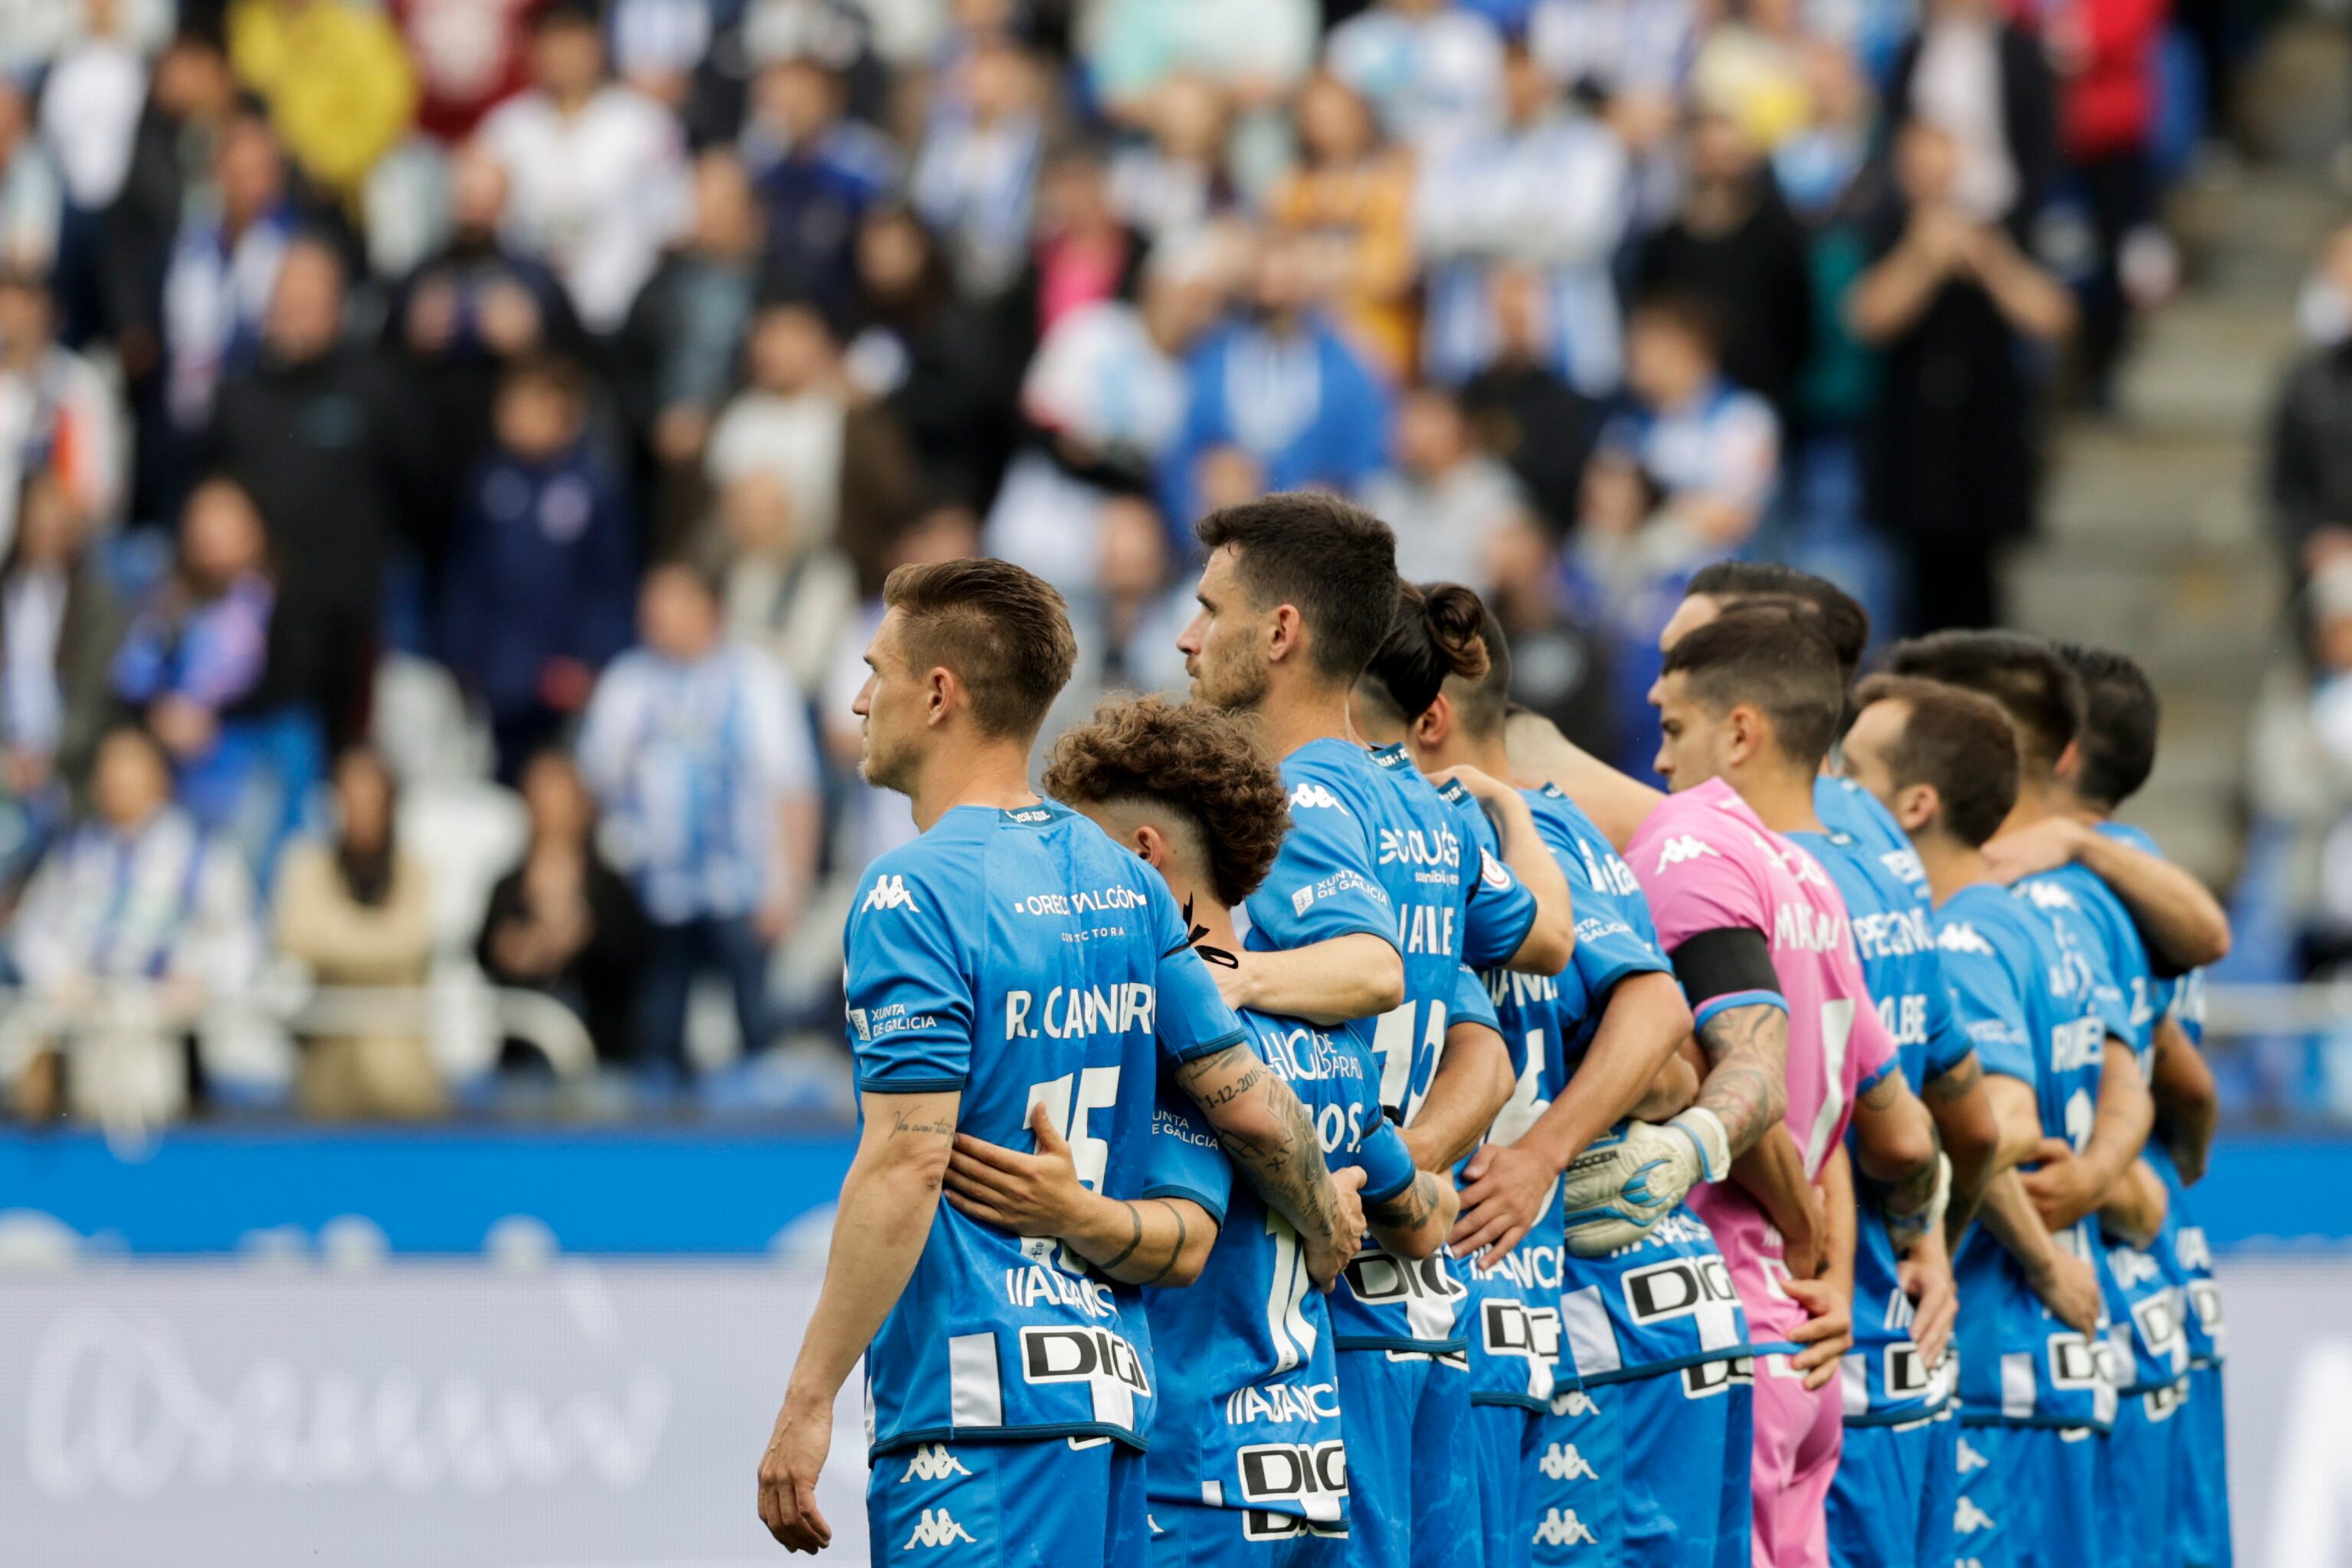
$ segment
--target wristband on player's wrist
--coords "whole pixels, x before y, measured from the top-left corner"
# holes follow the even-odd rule
[[[1703,1106],[1691,1106],[1664,1124],[1681,1133],[1692,1142],[1698,1155],[1705,1182],[1720,1182],[1729,1174],[1731,1163],[1727,1132],[1717,1113]]]

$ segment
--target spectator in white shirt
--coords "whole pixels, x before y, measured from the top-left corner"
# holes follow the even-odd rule
[[[173,805],[169,766],[154,740],[127,726],[110,732],[100,745],[93,778],[94,815],[44,859],[14,924],[13,953],[33,1002],[33,1034],[0,1043],[19,1113],[30,1119],[54,1113],[63,1100],[85,1113],[152,1119],[178,1113],[189,1095],[180,1035],[198,1026],[208,1009],[246,990],[258,971],[265,950],[252,882],[239,855]],[[69,1070],[57,1050],[58,1031],[89,1030]]]
[[[1476,447],[1460,405],[1450,392],[1433,385],[1414,391],[1402,404],[1392,440],[1394,465],[1367,485],[1361,498],[1365,507],[1389,523],[1395,532],[1398,571],[1410,581],[1457,581],[1488,592],[1486,564],[1496,535],[1529,518],[1528,502],[1509,468]]]
[[[637,891],[652,925],[639,1014],[639,1050],[656,1070],[684,1071],[688,997],[698,975],[719,969],[730,984],[745,1052],[768,1045],[772,1030],[767,977],[771,951],[795,928],[814,880],[821,831],[816,758],[803,696],[765,653],[725,635],[716,585],[690,567],[671,563],[649,573],[640,601],[643,645],[612,663],[599,682],[578,744],[582,771],[603,808],[604,836]]]
[[[1035,66],[1013,39],[999,33],[976,37],[957,67],[961,109],[933,119],[915,166],[910,193],[914,207],[946,243],[959,287],[970,298],[998,295],[1013,282],[1027,258],[1032,211],[1045,140]]]
[[[63,181],[64,201],[58,241],[58,273],[66,340],[77,345],[100,329],[103,315],[100,284],[104,214],[124,185],[149,81],[147,62],[126,34],[120,0],[85,0],[85,33],[59,56],[43,84],[38,116],[39,133]]]
[[[615,331],[671,239],[682,233],[690,211],[688,172],[680,127],[660,103],[604,77],[602,39],[593,14],[559,3],[535,20],[530,54],[533,89],[500,105],[481,126],[480,142],[506,170],[511,185],[507,224],[514,243],[542,256],[563,281],[578,315],[593,333]]]

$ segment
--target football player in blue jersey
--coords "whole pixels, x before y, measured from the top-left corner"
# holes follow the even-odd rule
[[[1155,1176],[1145,1197],[1194,1201],[1222,1215],[1223,1228],[1190,1290],[1146,1291],[1160,1387],[1147,1468],[1153,1563],[1177,1568],[1341,1563],[1349,1476],[1328,1308],[1309,1288],[1295,1231],[1246,1190],[1232,1196],[1195,1170]],[[1219,963],[1239,947],[1231,915],[1259,885],[1279,850],[1286,818],[1280,779],[1234,721],[1212,708],[1117,698],[1055,744],[1045,789],[1156,867],[1187,914],[1199,952]],[[1404,1260],[1425,1258],[1441,1245],[1455,1211],[1451,1187],[1414,1166],[1395,1125],[1382,1115],[1370,1058],[1347,1032],[1245,1010],[1241,1017],[1269,1069],[1290,1082],[1314,1117],[1325,1155],[1343,1181],[1360,1176],[1367,1220],[1387,1253]],[[950,1202],[1015,1233],[1058,1235],[1096,1250],[1133,1246],[1133,1230],[1114,1202],[1085,1189],[1066,1155],[1024,1155],[961,1139],[949,1175]],[[1163,1112],[1162,1136],[1187,1147],[1207,1143],[1181,1105]]]
[[[1676,1049],[1692,1034],[1692,1014],[1660,948],[1640,886],[1610,841],[1556,786],[1522,791],[1541,838],[1567,877],[1579,918],[1574,963],[1556,977],[1487,974],[1506,1036],[1527,1058],[1518,1087],[1486,1141],[1465,1166],[1465,1209],[1453,1241],[1491,1277],[1518,1284],[1522,1311],[1565,1318],[1554,1396],[1528,1420],[1516,1416],[1506,1379],[1489,1378],[1480,1427],[1480,1463],[1493,1494],[1516,1444],[1518,1497],[1512,1561],[1573,1564],[1599,1552],[1622,1563],[1745,1563],[1748,1554],[1746,1323],[1707,1228],[1678,1204],[1636,1244],[1598,1260],[1562,1255],[1560,1175],[1577,1155],[1621,1130],[1628,1115],[1662,1124],[1691,1104],[1698,1074]],[[1417,764],[1465,779],[1504,772],[1511,657],[1501,626],[1482,611],[1477,623],[1487,667],[1477,678],[1449,677],[1416,705],[1406,742]],[[1507,1301],[1486,1315],[1508,1349],[1515,1323]]]
[[[2015,808],[2020,768],[2020,734],[1999,706],[1979,694],[1927,681],[1874,676],[1857,690],[1861,709],[1843,743],[1843,768],[1897,820],[1917,852],[1937,904],[1937,940],[1954,1008],[1979,1061],[1999,1136],[1978,1228],[1961,1241],[1958,1257],[1961,1429],[1955,1458],[1959,1495],[1951,1521],[1958,1557],[1990,1568],[2098,1558],[2099,1548],[2066,1530],[2067,1520],[2080,1521],[2095,1495],[2090,1428],[2111,1420],[2114,1399],[2095,1352],[2102,1309],[2100,1281],[2081,1235],[2053,1235],[2013,1166],[2044,1152],[2046,1128],[2063,1128],[2078,1142],[2088,1124],[2068,1108],[2099,1091],[2105,1037],[2084,967],[2058,927],[2032,904],[2011,897],[1993,880],[1982,847]]]
[[[2168,1343],[2187,1364],[2186,1377],[2168,1384],[2159,1375],[2141,1399],[2153,1448],[2170,1453],[2168,1471],[2153,1463],[2118,1473],[2126,1527],[2144,1562],[2206,1565],[2230,1559],[2224,1431],[2219,1379],[2221,1310],[2208,1251],[2188,1188],[2202,1176],[2220,1108],[2212,1077],[2201,1055],[2201,977],[2172,975],[2153,949],[2152,1027],[2148,1072],[2158,1119],[2143,1157],[2168,1196],[2162,1226],[2147,1254],[2157,1278],[2128,1255],[2116,1260],[2137,1279],[2139,1352]],[[2152,855],[2160,852],[2145,833],[2112,821],[2112,812],[2138,791],[2153,769],[2161,716],[2154,687],[2136,662],[2113,651],[2062,643],[2055,646],[2084,685],[2084,722],[2066,779],[2074,804],[2093,830]]]
[[[957,1132],[1019,1149],[1042,1114],[1088,1187],[1127,1205],[1139,1260],[1181,1250],[1175,1206],[1142,1200],[1162,1073],[1193,1099],[1269,1205],[1297,1228],[1310,1279],[1328,1285],[1354,1249],[1362,1226],[1358,1199],[1327,1172],[1312,1119],[1285,1082],[1259,1061],[1198,954],[1166,884],[1085,819],[1029,791],[1028,754],[1039,724],[1070,671],[1075,646],[1060,595],[1031,574],[997,560],[965,560],[894,571],[856,709],[864,721],[864,777],[909,795],[921,837],[875,862],[857,888],[845,932],[847,1016],[861,1100],[859,1147],[843,1186],[826,1274],[759,1474],[761,1518],[788,1548],[816,1552],[831,1538],[814,1498],[840,1384],[865,1355],[872,1458],[911,1458],[871,1466],[867,1517],[876,1563],[954,1543],[979,1563],[1078,1563],[1130,1561],[1143,1534],[1142,1438],[1156,1390],[1139,1293],[1053,1239],[1012,1236],[938,1202]]]

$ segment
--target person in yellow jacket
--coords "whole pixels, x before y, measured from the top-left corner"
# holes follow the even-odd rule
[[[377,161],[401,140],[412,124],[417,96],[415,76],[398,32],[383,11],[343,0],[234,0],[226,20],[229,54],[237,78],[267,102],[275,126],[295,161],[312,180],[355,205],[363,181]]]

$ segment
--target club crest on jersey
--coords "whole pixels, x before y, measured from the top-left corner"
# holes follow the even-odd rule
[[[873,886],[868,891],[861,906],[861,913],[901,909],[919,912],[919,907],[908,889],[901,875],[886,873],[877,877]]]
[[[1597,1536],[1580,1521],[1575,1510],[1549,1508],[1535,1530],[1532,1540],[1536,1545],[1562,1546],[1598,1544]]]
[[[919,1445],[913,1452],[900,1483],[915,1480],[929,1481],[942,1479],[951,1476],[970,1476],[971,1472],[941,1444]]]
[[[1482,884],[1491,890],[1498,892],[1507,891],[1512,886],[1512,877],[1507,868],[1481,848],[1480,853],[1480,880]]]
[[[1555,1442],[1549,1445],[1538,1465],[1539,1471],[1547,1478],[1556,1481],[1580,1479],[1598,1480],[1597,1473],[1582,1457],[1575,1444]]]
[[[951,1518],[946,1508],[924,1510],[912,1534],[902,1550],[909,1550],[917,1547],[934,1548],[961,1543],[977,1544],[974,1538]]]
[[[1656,871],[1662,873],[1672,866],[1708,856],[1720,857],[1720,852],[1712,846],[1693,835],[1678,835],[1664,841],[1661,847]]]
[[[1302,781],[1290,792],[1289,802],[1292,810],[1311,809],[1330,809],[1348,814],[1345,806],[1327,787],[1311,781]]]

